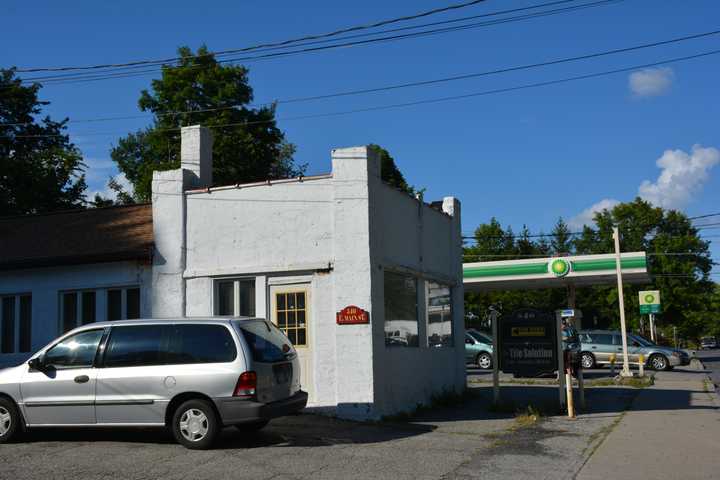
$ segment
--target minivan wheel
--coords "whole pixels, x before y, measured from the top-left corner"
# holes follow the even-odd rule
[[[476,361],[477,360],[476,362],[479,368],[486,370],[490,369],[492,366],[492,359],[491,355],[485,352],[478,354]]]
[[[14,404],[10,401],[4,398],[0,398],[0,443],[5,443],[13,439],[18,431],[20,424],[20,416]]]
[[[591,353],[587,352],[583,352],[581,356],[581,364],[583,369],[591,369],[595,367],[595,359],[593,355]]]
[[[178,443],[190,449],[207,449],[211,447],[220,431],[220,425],[212,405],[207,401],[198,399],[185,402],[174,412],[172,423],[173,434]]]
[[[268,425],[269,420],[261,420],[253,422],[240,424],[236,425],[236,427],[239,431],[249,433],[258,431]]]
[[[660,354],[655,354],[650,357],[649,362],[650,366],[655,370],[668,370],[669,363],[666,357]]]

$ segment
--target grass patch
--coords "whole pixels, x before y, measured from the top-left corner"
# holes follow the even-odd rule
[[[621,377],[619,375],[613,378],[605,378],[586,382],[586,385],[591,387],[604,386],[627,386],[635,388],[646,388],[654,385],[654,375],[647,375],[643,377],[636,376],[630,377]]]
[[[527,428],[535,425],[542,419],[542,415],[540,411],[535,408],[530,404],[524,411],[518,412],[516,414],[514,426],[514,429]]]

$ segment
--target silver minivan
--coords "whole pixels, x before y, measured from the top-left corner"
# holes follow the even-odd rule
[[[297,412],[306,406],[308,395],[301,390],[299,363],[295,350],[286,336],[271,323],[262,319],[207,318],[203,319],[135,320],[95,323],[72,330],[34,354],[27,363],[0,371],[0,443],[6,442],[27,428],[38,427],[143,427],[160,426],[169,428],[178,442],[190,449],[208,449],[224,426],[236,426],[245,432],[265,427],[270,419]]]

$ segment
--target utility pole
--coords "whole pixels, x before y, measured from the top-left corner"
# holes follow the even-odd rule
[[[624,377],[631,377],[632,375],[629,368],[629,364],[627,342],[627,336],[624,303],[624,298],[622,277],[619,232],[618,227],[613,227],[613,234],[615,246],[616,268],[618,292],[622,342],[623,354],[623,368],[620,375]]]
[[[500,401],[499,369],[498,335],[498,321],[499,313],[494,306],[490,306],[490,314],[493,342],[492,362],[493,370],[493,401],[495,406],[498,406]]]

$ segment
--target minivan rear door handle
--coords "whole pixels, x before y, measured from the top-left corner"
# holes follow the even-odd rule
[[[87,383],[89,380],[89,376],[87,375],[81,375],[74,378],[75,383],[80,383],[78,384]]]

